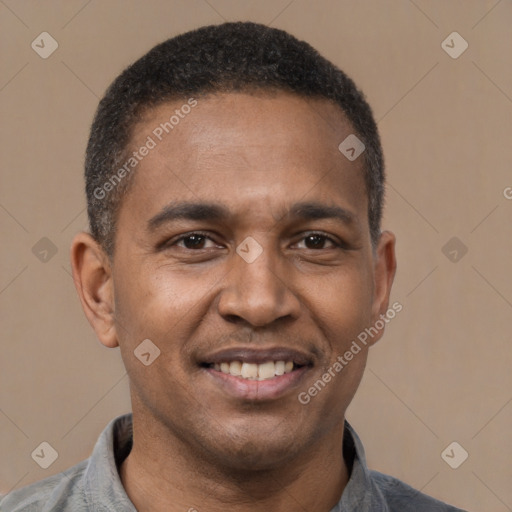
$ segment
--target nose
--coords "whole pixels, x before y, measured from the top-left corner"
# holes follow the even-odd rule
[[[224,285],[219,298],[218,307],[219,314],[226,320],[232,322],[249,324],[254,327],[267,326],[281,319],[295,319],[299,317],[301,306],[299,300],[287,284],[288,278],[286,270],[276,262],[277,257],[271,255],[269,250],[264,250],[255,261],[249,263],[237,254],[232,255],[233,260],[232,267],[225,278]]]

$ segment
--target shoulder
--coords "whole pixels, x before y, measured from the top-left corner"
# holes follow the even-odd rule
[[[79,512],[87,510],[82,484],[82,478],[87,465],[87,459],[63,472],[34,483],[11,492],[4,496],[0,497],[0,512],[48,512],[54,510]]]
[[[391,512],[466,512],[461,509],[457,508],[435,499],[415,489],[398,479],[376,471],[370,471],[371,480],[383,496]]]

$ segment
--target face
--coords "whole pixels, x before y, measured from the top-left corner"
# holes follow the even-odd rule
[[[367,355],[366,346],[339,371],[332,371],[338,357],[348,351],[354,339],[386,311],[394,264],[392,236],[385,233],[374,253],[370,240],[362,156],[351,163],[337,147],[353,131],[338,107],[324,100],[307,100],[283,93],[270,96],[232,93],[197,99],[197,105],[167,133],[156,129],[187,101],[166,104],[148,112],[135,128],[132,145],[135,151],[152,138],[156,145],[140,162],[120,209],[112,268],[114,322],[112,328],[130,378],[134,413],[160,425],[183,445],[226,467],[270,468],[305,453],[328,435],[339,434],[346,410],[361,379]],[[160,356],[147,366],[134,356],[134,350],[146,338],[159,348]],[[325,385],[304,404],[304,394],[331,369],[331,379]]]

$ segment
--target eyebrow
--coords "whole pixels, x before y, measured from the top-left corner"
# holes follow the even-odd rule
[[[166,206],[158,213],[148,221],[148,229],[152,232],[162,225],[177,220],[185,219],[187,220],[206,221],[204,220],[216,221],[227,220],[230,216],[230,212],[227,207],[214,203],[200,202],[196,203],[192,202],[181,202],[177,203],[172,203]],[[345,224],[353,224],[357,217],[350,211],[338,206],[329,206],[319,202],[300,202],[292,205],[283,217],[294,218],[298,218],[304,220],[337,219]]]
[[[157,214],[148,221],[148,227],[150,231],[155,230],[163,224],[181,219],[202,221],[205,220],[226,220],[229,216],[229,210],[224,206],[213,203],[202,203],[181,202],[179,203],[172,203],[166,206]]]
[[[292,206],[287,214],[287,216],[300,218],[306,220],[331,219],[336,219],[346,224],[352,224],[356,219],[355,214],[350,211],[338,206],[330,206],[317,202],[302,202],[292,205]]]

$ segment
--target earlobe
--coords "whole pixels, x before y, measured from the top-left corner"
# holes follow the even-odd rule
[[[74,282],[85,314],[99,339],[103,345],[113,348],[118,346],[118,342],[114,319],[114,293],[111,267],[109,259],[105,252],[89,233],[81,232],[74,237],[71,248],[71,262]]]
[[[374,262],[374,292],[372,312],[372,321],[374,324],[388,311],[391,290],[396,270],[395,241],[395,235],[388,231],[384,231],[381,235],[375,251]],[[375,343],[382,335],[382,331],[374,340]]]

